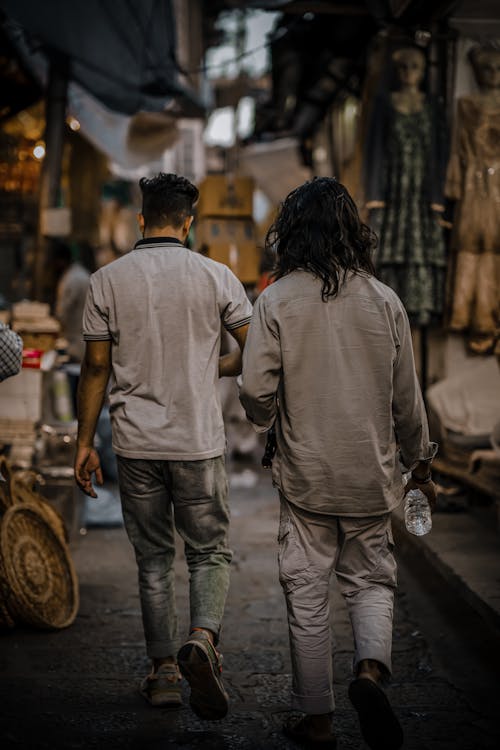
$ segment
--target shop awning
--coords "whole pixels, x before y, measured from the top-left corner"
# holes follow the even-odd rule
[[[176,42],[174,13],[171,0],[143,0],[139,3],[109,0],[45,0],[0,0],[0,6],[6,14],[10,29],[10,37],[35,54],[42,53],[48,57],[58,54],[68,58],[70,78],[108,107],[114,111],[130,115],[140,111],[161,111],[174,101],[180,106],[184,116],[201,116],[204,108],[194,91],[181,81],[175,55]],[[16,30],[12,22],[20,27]]]
[[[243,173],[253,177],[257,185],[271,202],[275,206],[285,199],[289,192],[312,177],[310,170],[303,166],[299,153],[299,142],[293,138],[283,138],[267,143],[253,143],[240,151],[240,168]]]

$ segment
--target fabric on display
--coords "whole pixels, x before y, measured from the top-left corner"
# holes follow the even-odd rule
[[[500,106],[494,108],[478,96],[464,96],[458,100],[456,124],[446,182],[446,195],[456,201],[452,242],[452,261],[448,278],[449,314],[449,326],[454,331],[469,331],[471,348],[479,353],[491,350],[500,326],[500,140]]]
[[[379,207],[372,211],[370,220],[379,237],[379,246],[376,261],[379,278],[395,290],[402,300],[413,325],[424,326],[439,320],[444,308],[444,288],[446,261],[443,234],[438,222],[439,214],[431,208],[431,204],[442,205],[442,189],[445,167],[445,130],[441,108],[437,99],[426,97],[421,111],[405,114],[396,110],[388,96],[377,98],[369,127],[365,155],[365,170],[366,202]]]

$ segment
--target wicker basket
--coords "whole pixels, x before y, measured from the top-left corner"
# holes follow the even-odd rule
[[[11,488],[11,472],[9,464],[4,455],[0,455],[0,473],[2,477],[0,481],[0,514],[13,504],[10,488]]]
[[[10,488],[11,504],[22,503],[28,503],[36,505],[46,520],[63,542],[68,542],[68,533],[63,519],[56,509],[52,507],[48,501],[33,489],[36,482],[36,474],[28,470],[14,472],[11,476],[10,483]]]
[[[79,601],[77,577],[66,544],[53,529],[38,505],[24,502],[11,506],[3,516],[0,529],[0,575],[1,579],[0,587],[3,597],[3,608],[14,621],[21,621],[44,629],[60,629],[69,626],[76,617]]]
[[[12,628],[15,624],[14,620],[8,608],[8,602],[10,598],[10,589],[6,579],[5,571],[2,563],[1,554],[0,557],[0,628]]]

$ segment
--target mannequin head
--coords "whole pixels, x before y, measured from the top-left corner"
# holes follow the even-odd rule
[[[424,77],[426,62],[425,55],[419,49],[411,47],[397,49],[392,55],[392,59],[395,66],[399,83],[404,87],[418,87]]]
[[[500,89],[500,49],[484,46],[478,46],[471,49],[469,53],[469,58],[478,84],[480,88],[485,90]]]

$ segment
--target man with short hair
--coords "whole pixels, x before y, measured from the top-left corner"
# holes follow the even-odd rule
[[[231,554],[227,544],[229,517],[224,459],[225,436],[217,385],[219,376],[237,376],[252,309],[243,287],[229,268],[185,248],[199,190],[185,178],[162,173],[150,179],[140,179],[143,203],[139,221],[143,236],[131,252],[92,274],[83,322],[86,351],[79,388],[79,426],[75,470],[76,480],[85,493],[96,498],[91,479],[93,472],[102,484],[102,474],[93,439],[107,384],[111,375],[110,405],[114,450],[118,457],[120,493],[126,530],[135,551],[147,653],[153,662],[152,673],[141,683],[141,693],[153,706],[180,705],[179,667],[191,686],[190,706],[202,719],[221,719],[228,711],[228,698],[221,679],[220,656],[216,649],[228,586]],[[190,636],[177,655],[177,620],[174,592],[174,525],[184,542],[190,577]],[[234,336],[240,348],[220,358],[221,325]]]
[[[300,721],[292,720],[284,726],[285,734],[308,747],[336,748],[330,720],[334,707],[329,610],[329,581],[334,571],[349,611],[355,643],[354,667],[356,677],[349,687],[349,697],[357,710],[364,739],[372,750],[397,750],[404,742],[401,727],[380,684],[391,674],[392,617],[396,571],[390,513],[402,500],[404,493],[398,448],[405,466],[413,472],[406,489],[420,488],[434,506],[436,495],[429,468],[437,446],[429,441],[428,426],[414,364],[409,320],[396,293],[375,278],[370,254],[377,239],[360,220],[357,209],[345,187],[332,178],[323,177],[301,185],[287,197],[265,243],[277,253],[277,280],[257,298],[244,355],[241,399],[248,416],[261,432],[276,424],[277,453],[273,465],[273,481],[280,491],[279,574],[287,605],[293,675],[292,706],[306,714]]]

